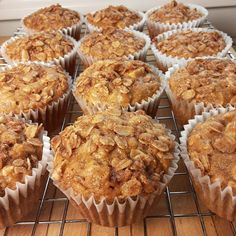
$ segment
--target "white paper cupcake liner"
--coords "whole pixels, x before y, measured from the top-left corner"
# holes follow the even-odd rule
[[[195,119],[190,120],[188,125],[184,126],[184,131],[181,132],[181,136],[180,141],[181,155],[190,174],[196,191],[198,195],[202,201],[211,211],[215,213],[219,216],[231,221],[236,221],[236,196],[232,194],[232,189],[229,185],[226,188],[222,189],[220,181],[211,181],[210,177],[201,173],[200,169],[196,167],[193,161],[191,161],[188,155],[187,144],[187,140],[190,133],[195,126],[199,123],[205,121],[208,117],[228,112],[235,109],[236,107],[230,106],[226,108],[221,108],[209,110],[208,112],[204,112],[201,116],[199,115],[194,118]]]
[[[129,54],[128,56],[124,57],[124,60],[139,60],[146,61],[146,55],[151,43],[150,38],[145,34],[138,31],[127,29],[125,31],[133,33],[136,37],[141,38],[145,40],[145,45],[140,51],[136,52],[133,54]],[[86,37],[86,36],[79,41],[78,46],[78,55],[85,67],[87,67],[91,65],[95,62],[99,60],[89,55],[84,54],[80,49],[80,46],[84,39],[85,41]],[[108,59],[110,58],[105,58]],[[89,37],[89,34],[88,35]]]
[[[187,124],[188,120],[193,119],[195,115],[200,115],[203,111],[207,111],[207,110],[219,107],[219,108],[223,107],[221,105],[205,104],[202,102],[187,101],[177,97],[171,90],[169,84],[169,80],[172,74],[177,70],[185,66],[186,66],[187,62],[186,60],[181,66],[177,64],[176,63],[173,67],[169,68],[165,75],[166,77],[166,85],[165,90],[169,99],[171,103],[172,107],[175,117],[181,125]],[[201,57],[201,59],[217,59],[217,57]],[[222,58],[222,60],[231,60],[228,58]],[[195,59],[191,59],[189,61],[193,60]],[[234,63],[236,62],[232,60]]]
[[[77,24],[71,25],[73,26],[68,27],[58,30],[60,32],[64,34],[72,37],[76,40],[78,40],[80,39],[80,35],[83,22],[84,22],[84,18],[82,14],[81,13],[77,13],[80,15],[80,20]],[[26,16],[21,19],[21,24],[23,28],[23,29],[27,34],[31,35],[37,33],[41,32],[39,31],[37,31],[31,28],[28,28],[24,23],[24,19],[28,16]]]
[[[53,180],[53,184],[59,188],[67,197],[70,201],[86,219],[90,222],[109,227],[130,225],[131,224],[140,221],[147,213],[154,202],[158,200],[173,176],[178,167],[177,164],[179,160],[179,155],[178,144],[175,142],[174,158],[171,163],[167,173],[163,177],[163,181],[159,183],[159,187],[156,191],[151,194],[144,196],[139,195],[135,197],[129,197],[121,201],[116,197],[113,202],[107,202],[105,196],[101,201],[96,201],[93,195],[88,199],[84,198],[82,194],[76,195],[72,188],[66,189],[61,188],[60,183],[57,181]],[[51,176],[53,169],[53,153],[51,153],[51,157],[48,163],[48,170]],[[175,136],[171,134],[171,137],[174,141]]]
[[[195,9],[202,14],[202,17],[199,18],[194,20],[181,23],[173,24],[167,23],[163,23],[150,20],[149,16],[155,11],[162,7],[161,6],[152,8],[146,12],[146,20],[149,33],[150,37],[153,38],[157,36],[157,35],[167,31],[180,29],[187,28],[194,28],[202,25],[206,19],[208,15],[208,10],[203,7],[199,5],[191,4],[185,4],[191,9]]]
[[[27,120],[31,120],[38,123],[43,123],[45,129],[50,132],[56,129],[61,123],[64,117],[65,111],[66,111],[69,99],[70,92],[72,87],[72,81],[71,77],[68,73],[64,72],[68,80],[68,90],[56,101],[54,101],[48,105],[43,108],[33,109],[31,109],[27,112],[23,112],[23,111],[18,114],[17,115],[23,117]],[[28,62],[24,63],[14,63],[11,65],[5,65],[7,66],[1,68],[0,71],[4,71],[15,67],[19,64],[33,64],[31,63],[42,65],[50,66],[54,66],[54,65],[46,63],[40,62]],[[15,115],[14,113],[8,113],[11,115]]]
[[[146,113],[154,118],[156,115],[160,101],[161,96],[165,88],[166,84],[166,80],[164,74],[159,70],[155,67],[151,65],[149,65],[154,73],[159,77],[161,82],[160,87],[153,95],[145,100],[143,100],[138,103],[137,101],[134,105],[130,105],[127,107],[121,109],[131,111],[133,112],[139,110],[144,110]],[[82,97],[78,96],[75,94],[76,88],[76,81],[78,80],[75,80],[72,88],[72,92],[77,102],[78,103],[85,114],[94,114],[97,112],[106,110],[108,108],[107,105],[100,103],[95,104],[97,105],[92,106],[87,104],[87,103]],[[76,78],[79,79],[79,78],[80,77]]]
[[[151,46],[152,52],[153,52],[158,65],[162,70],[166,71],[170,67],[171,67],[176,64],[182,65],[192,58],[184,59],[186,58],[174,57],[170,56],[164,53],[163,53],[157,49],[154,43],[153,42]],[[219,57],[221,58],[225,56],[231,47],[232,45],[232,41],[231,37],[224,33],[220,31],[214,29],[200,28],[192,28],[191,30],[194,32],[217,32],[222,36],[224,40],[226,45],[224,49],[216,54],[215,57]],[[173,34],[181,32],[188,29],[179,29],[181,30],[176,30],[168,31],[159,35],[156,38],[158,43],[166,39]]]
[[[43,148],[42,159],[38,163],[38,167],[32,169],[32,175],[25,175],[24,183],[18,182],[16,184],[16,189],[12,189],[8,188],[5,189],[5,195],[2,197],[0,197],[0,228],[4,228],[13,224],[24,217],[34,209],[35,205],[39,199],[40,192],[40,187],[42,180],[42,176],[45,172],[46,168],[50,155],[50,139],[45,131],[43,131],[40,136],[40,137],[43,142]],[[31,121],[27,121],[25,122],[32,123]]]
[[[142,19],[138,22],[125,28],[126,29],[136,30],[139,31],[143,31],[144,25],[146,21],[146,16],[143,12],[135,11],[133,9],[133,12],[138,14],[141,18]],[[88,22],[87,17],[85,17],[85,23],[90,33],[91,32],[95,32],[93,31],[101,32],[102,30],[102,29]],[[90,13],[92,14],[96,13],[94,12]]]
[[[76,69],[76,58],[78,45],[75,39],[67,35],[64,35],[65,38],[72,42],[74,46],[72,50],[68,53],[66,54],[62,57],[56,58],[51,61],[45,62],[45,63],[61,65],[71,76],[74,76]],[[19,60],[13,60],[8,57],[6,50],[7,45],[8,45],[20,38],[29,37],[26,35],[20,35],[22,36],[18,36],[12,37],[8,40],[3,43],[1,47],[1,54],[4,59],[8,64],[12,64],[17,63],[22,61]],[[35,62],[41,62],[39,61],[32,61]]]

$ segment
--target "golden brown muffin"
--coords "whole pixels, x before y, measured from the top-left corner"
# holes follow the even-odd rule
[[[108,27],[113,27],[119,29],[123,29],[127,27],[131,26],[139,22],[141,19],[140,15],[135,12],[130,10],[124,6],[120,5],[122,6],[110,6],[104,9],[97,11],[94,13],[89,13],[87,16],[87,22],[101,29],[105,29]]]
[[[198,19],[202,17],[203,15],[195,8],[191,9],[187,6],[174,0],[154,11],[149,15],[149,19],[152,21],[156,22],[174,24],[186,22]]]
[[[7,68],[0,72],[0,98],[1,96],[0,105],[0,113],[11,113],[18,114],[22,112],[27,112],[32,109],[37,109],[44,108],[51,104],[52,102],[57,101],[66,93],[69,87],[68,80],[67,76],[63,70],[60,66],[48,66],[40,64],[31,63],[29,64],[19,64],[12,68]]]
[[[31,61],[39,61],[48,62],[54,59],[58,59],[59,57],[63,57],[70,52],[71,52],[74,46],[73,43],[62,34],[58,32],[52,32],[50,33],[38,33],[33,35],[27,36],[23,36],[8,44],[7,44],[5,53],[10,60],[15,61],[20,61],[24,62]]]
[[[122,112],[119,110],[111,110],[109,109],[103,112],[99,112],[94,115],[82,116],[78,118],[74,124],[68,127],[57,136],[53,138],[51,143],[54,154],[54,166],[52,178],[57,181],[62,189],[72,188],[76,194],[81,194],[86,198],[94,194],[95,199],[99,201],[104,197],[108,200],[114,200],[115,196],[121,199],[138,195],[146,195],[152,193],[159,188],[159,185],[168,169],[173,158],[173,154],[175,145],[174,142],[163,125],[153,120],[142,111],[132,112]]]
[[[80,14],[75,11],[68,9],[64,8],[59,4],[55,4],[57,5],[52,5],[48,7],[40,9],[39,10],[24,18],[23,22],[26,27],[33,30],[34,31],[40,32],[45,31],[52,31],[59,30],[65,28],[70,27],[80,22]]]
[[[228,186],[231,186],[234,194],[236,194],[236,181],[235,177],[236,169],[236,110],[229,112],[215,116],[209,118],[205,121],[196,125],[193,129],[189,136],[187,141],[188,145],[188,153],[190,158],[194,163],[196,167],[200,169],[203,175],[208,175],[212,182],[219,180],[221,183],[222,190],[223,189]]]
[[[158,42],[157,40],[154,41],[156,49],[162,53],[168,56],[180,58],[186,58],[184,59],[206,56],[212,56],[216,55],[223,50],[227,46],[222,36],[217,31],[209,32],[199,31],[201,32],[196,32],[190,29],[187,30],[184,30],[180,32],[175,33],[171,35],[167,38],[163,40]]]
[[[133,54],[139,51],[144,48],[145,44],[145,39],[138,37],[133,33],[122,30],[115,29],[109,28],[108,30],[101,32],[103,33],[97,32],[93,32],[88,35],[82,40],[79,48],[82,53],[88,56],[90,56],[98,60],[113,59],[123,58]]]
[[[154,95],[160,88],[161,84],[161,80],[160,78],[149,65],[141,61],[134,60],[130,61],[121,61],[107,60],[105,61],[98,61],[84,71],[77,79],[75,84],[74,93],[75,96],[82,99],[89,107],[97,106],[101,104],[108,107],[111,106],[118,106],[126,108],[130,105],[135,105],[135,103],[140,103],[144,100],[146,100]]]
[[[1,115],[0,118],[0,196],[3,197],[5,193],[5,188],[16,189],[16,183],[18,182],[25,183],[25,175],[32,175],[32,168],[37,167],[39,161],[42,157],[42,152],[43,144],[39,137],[43,127],[36,124],[28,124],[23,121],[13,117]]]
[[[225,106],[230,103],[231,104],[236,104],[236,63],[228,59],[207,58],[209,59],[196,59],[187,63],[187,65],[183,67],[176,70],[170,77],[169,81],[169,85],[171,92],[178,98],[176,99],[184,100],[187,102],[201,103],[202,102],[206,105],[210,104],[215,105],[220,105]]]

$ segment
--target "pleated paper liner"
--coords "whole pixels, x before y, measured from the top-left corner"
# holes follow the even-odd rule
[[[172,24],[168,23],[164,23],[156,21],[152,21],[149,17],[152,13],[161,8],[161,6],[152,8],[146,12],[146,20],[149,33],[149,34],[152,39],[158,35],[162,33],[167,31],[180,29],[187,28],[193,28],[198,27],[202,25],[206,19],[208,15],[208,10],[203,7],[199,5],[191,4],[185,4],[191,9],[195,9],[202,14],[202,17],[199,18],[194,20],[175,24],[173,22]]]
[[[206,104],[204,102],[200,102],[188,101],[177,97],[175,93],[171,90],[169,84],[169,80],[173,73],[177,70],[183,67],[185,67],[188,62],[187,61],[180,65],[176,64],[167,71],[165,75],[166,75],[166,85],[165,90],[170,101],[175,117],[177,120],[179,124],[183,125],[188,123],[188,120],[193,119],[195,115],[199,115],[204,111],[211,109],[215,107],[222,107],[221,105],[217,105],[211,104],[210,103]],[[217,57],[201,57],[201,59],[217,59]],[[229,60],[231,59],[226,58],[222,58],[222,60]],[[232,60],[234,63],[236,62]],[[200,58],[195,58],[198,59]]]
[[[208,209],[215,213],[219,216],[231,221],[236,221],[236,197],[233,193],[230,185],[223,189],[219,180],[217,181],[211,181],[210,177],[201,173],[200,169],[195,166],[194,162],[190,160],[188,153],[187,146],[187,140],[189,135],[192,130],[198,123],[203,122],[209,117],[228,112],[236,108],[232,106],[228,106],[227,108],[219,108],[206,111],[208,112],[203,112],[202,115],[198,115],[193,119],[189,121],[188,125],[184,125],[184,131],[181,132],[180,145],[181,151],[181,155],[189,172],[193,182],[196,191],[198,195],[202,202],[206,205]],[[223,153],[222,156],[223,159]]]
[[[145,40],[145,46],[139,51],[124,57],[124,60],[137,60],[146,61],[146,55],[151,43],[150,38],[145,34],[138,31],[126,29],[125,31],[133,33],[137,38],[140,38]],[[99,60],[97,59],[84,53],[80,50],[80,46],[84,39],[85,41],[86,37],[86,36],[79,41],[78,46],[78,54],[81,61],[85,67],[87,67],[91,65],[95,62]],[[110,58],[105,58],[108,59]],[[89,37],[89,34],[88,35]]]
[[[32,169],[32,175],[26,175],[25,178],[24,183],[18,182],[17,181],[15,189],[6,188],[4,197],[0,197],[0,228],[4,228],[12,225],[26,216],[33,210],[35,206],[38,203],[40,191],[39,193],[40,188],[46,168],[46,166],[50,156],[50,140],[45,131],[41,132],[40,137],[43,142],[43,146],[42,159],[38,162],[38,166]],[[16,116],[16,117],[25,121],[25,120]],[[31,123],[31,121],[27,121],[25,122]]]
[[[179,159],[179,155],[178,144],[175,142],[174,158],[171,163],[167,173],[163,176],[163,180],[159,184],[159,188],[154,192],[145,196],[140,195],[133,197],[129,197],[125,199],[121,200],[115,198],[113,202],[108,202],[104,196],[100,201],[96,201],[92,194],[90,198],[86,199],[80,194],[76,195],[72,188],[64,189],[60,186],[60,182],[53,180],[54,185],[58,187],[67,197],[72,204],[72,205],[76,207],[81,214],[90,222],[104,226],[114,227],[115,226],[123,226],[132,224],[141,220],[148,212],[155,200],[155,204],[160,197],[163,192],[173,176],[175,171],[177,170],[177,164]],[[51,176],[53,169],[53,152],[51,158],[48,163],[48,170]],[[170,136],[174,140],[176,136],[172,135]]]
[[[26,61],[29,62],[42,62],[46,63],[53,64],[61,65],[72,77],[75,75],[76,69],[76,59],[78,44],[75,39],[67,35],[64,35],[64,38],[67,39],[72,42],[74,46],[72,50],[63,56],[64,57],[55,58],[51,61],[46,62],[42,61]],[[12,37],[8,40],[3,43],[1,47],[1,54],[4,59],[7,63],[11,65],[17,63],[18,63],[23,61],[17,60],[13,60],[8,57],[6,50],[7,45],[12,43],[18,39],[21,38],[27,37],[27,35],[20,35],[22,36],[18,36]]]
[[[175,65],[176,64],[181,65],[183,65],[189,60],[194,58],[189,58],[187,59],[179,57],[173,57],[164,53],[163,53],[157,49],[154,43],[152,43],[151,48],[156,60],[158,68],[165,72],[171,67]],[[232,45],[232,41],[231,37],[224,33],[220,31],[214,29],[200,28],[193,28],[189,30],[191,30],[194,32],[217,32],[222,36],[224,40],[226,45],[224,49],[216,54],[215,57],[223,58],[227,53],[231,47]],[[179,33],[185,30],[187,30],[185,27],[184,29],[168,31],[161,34],[156,37],[158,43],[166,39],[172,35],[176,33]]]
[[[155,67],[151,65],[149,65],[154,73],[159,77],[161,82],[160,87],[153,95],[145,100],[143,100],[139,103],[137,102],[133,105],[128,105],[128,107],[123,107],[122,109],[134,112],[135,111],[139,110],[143,110],[149,115],[154,118],[156,115],[161,98],[161,94],[162,95],[166,85],[166,80],[164,74],[159,70]],[[91,105],[86,102],[82,97],[75,94],[76,88],[76,81],[75,79],[74,84],[72,90],[74,96],[77,102],[82,110],[85,114],[95,114],[96,112],[105,110],[109,107],[106,104],[98,103],[95,105]],[[79,79],[79,78],[80,77],[76,78]],[[119,104],[116,105],[119,106]]]
[[[146,17],[144,13],[136,11],[132,11],[137,14],[141,17],[141,20],[138,22],[125,28],[125,29],[136,30],[142,32],[144,27],[145,21],[146,23]],[[103,30],[102,29],[88,22],[87,17],[85,17],[85,23],[89,31],[89,32],[93,32],[95,31],[99,32]],[[94,12],[90,13],[92,14],[96,13]]]
[[[57,101],[53,101],[43,108],[33,109],[31,109],[27,111],[22,111],[16,115],[23,117],[27,120],[31,120],[38,123],[43,123],[45,129],[49,132],[51,132],[58,128],[63,120],[68,105],[69,97],[72,85],[72,81],[71,77],[68,73],[64,72],[68,80],[68,88],[66,92],[60,97],[59,97]],[[49,66],[54,66],[54,65],[46,63],[40,62],[27,62],[25,63],[19,63],[22,64],[35,64]],[[11,65],[6,65],[6,66],[0,69],[0,71],[4,71],[15,67],[19,64],[15,63]],[[10,113],[10,115],[14,115],[14,113]]]

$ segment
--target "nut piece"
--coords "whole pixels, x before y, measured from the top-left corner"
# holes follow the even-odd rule
[[[185,100],[189,100],[193,99],[195,95],[195,91],[192,89],[188,90],[186,90],[186,91],[182,93],[182,98]]]

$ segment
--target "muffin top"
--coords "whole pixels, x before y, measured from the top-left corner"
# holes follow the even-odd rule
[[[95,63],[85,70],[78,78],[75,84],[75,96],[81,97],[87,104],[91,106],[95,106],[98,104],[102,104],[108,106],[115,106],[128,107],[129,104],[133,105],[138,102],[139,103],[143,100],[147,100],[148,98],[153,96],[160,88],[161,84],[161,79],[153,70],[149,65],[141,61],[134,60],[130,61],[120,61],[108,60],[106,61],[99,61]]]
[[[11,60],[27,62],[25,61],[39,61],[48,62],[63,56],[69,53],[74,47],[73,43],[62,34],[58,32],[52,32],[50,33],[38,33],[33,35],[21,37],[10,43],[6,47],[6,54]]]
[[[76,24],[80,22],[80,14],[75,11],[69,9],[63,8],[61,5],[57,4],[56,5],[52,5],[48,7],[40,9],[39,10],[24,18],[23,22],[26,27],[38,32],[45,31],[51,31],[58,30],[69,27]]]
[[[180,58],[186,58],[184,59],[206,56],[212,56],[216,55],[223,50],[227,46],[222,36],[216,31],[207,32],[201,31],[195,32],[190,29],[188,30],[184,30],[180,32],[175,33],[171,35],[167,38],[163,40],[158,42],[157,39],[154,42],[157,49],[161,52],[169,56]]]
[[[236,110],[222,114],[215,116],[209,118],[205,121],[196,125],[190,134],[188,138],[188,151],[190,159],[194,162],[195,166],[200,169],[203,175],[208,175],[212,181],[220,180],[222,188],[229,186],[231,186],[235,195],[236,193],[236,181],[235,177],[236,169]]]
[[[16,182],[24,183],[26,175],[32,175],[32,168],[38,167],[38,161],[41,160],[42,156],[43,143],[39,137],[43,127],[36,124],[29,124],[25,122],[14,117],[0,115],[0,196],[3,197],[5,193],[5,188],[16,189]]]
[[[52,174],[52,178],[58,181],[62,188],[66,189],[72,187],[76,194],[82,194],[86,199],[93,194],[96,200],[100,200],[104,197],[108,200],[112,201],[116,196],[120,199],[138,195],[145,195],[153,192],[159,189],[163,176],[167,171],[172,161],[175,144],[174,143],[164,126],[153,120],[142,111],[132,112],[121,112],[121,110],[109,109],[103,112],[99,112],[94,115],[80,116],[73,125],[69,126],[57,136],[52,139],[51,144],[55,155],[54,160],[54,169]]]
[[[101,32],[103,33],[97,32],[92,32],[81,41],[80,49],[83,53],[93,57],[99,60],[123,58],[140,51],[145,45],[145,40],[138,37],[133,33],[122,30],[109,28],[108,30]]]
[[[91,13],[87,15],[87,22],[91,24],[102,29],[106,29],[108,27],[112,27],[120,29],[123,29],[139,22],[141,19],[140,15],[135,12],[130,10],[124,6],[120,5],[122,6],[110,6],[104,9],[94,12],[96,13]]]
[[[8,113],[12,112],[15,114],[22,112],[27,112],[31,109],[45,108],[45,107],[53,102],[58,100],[68,89],[68,79],[63,69],[59,66],[49,66],[32,63],[30,64],[19,64],[13,68],[5,69],[4,71],[0,71],[0,98],[1,96],[0,105],[0,113]]]
[[[182,99],[188,102],[193,102],[197,103],[204,102],[205,105],[210,104],[216,105],[220,105],[224,106],[228,104],[236,104],[236,63],[228,59],[208,58],[210,59],[196,59],[192,61],[188,62],[186,66],[176,70],[170,77],[169,81],[169,85],[172,92],[176,95],[178,99]]]
[[[186,22],[195,20],[201,18],[202,16],[201,12],[200,12],[195,8],[191,9],[187,6],[182,3],[178,3],[178,2],[174,0],[154,11],[149,15],[149,19],[152,21],[156,22],[174,24]]]

